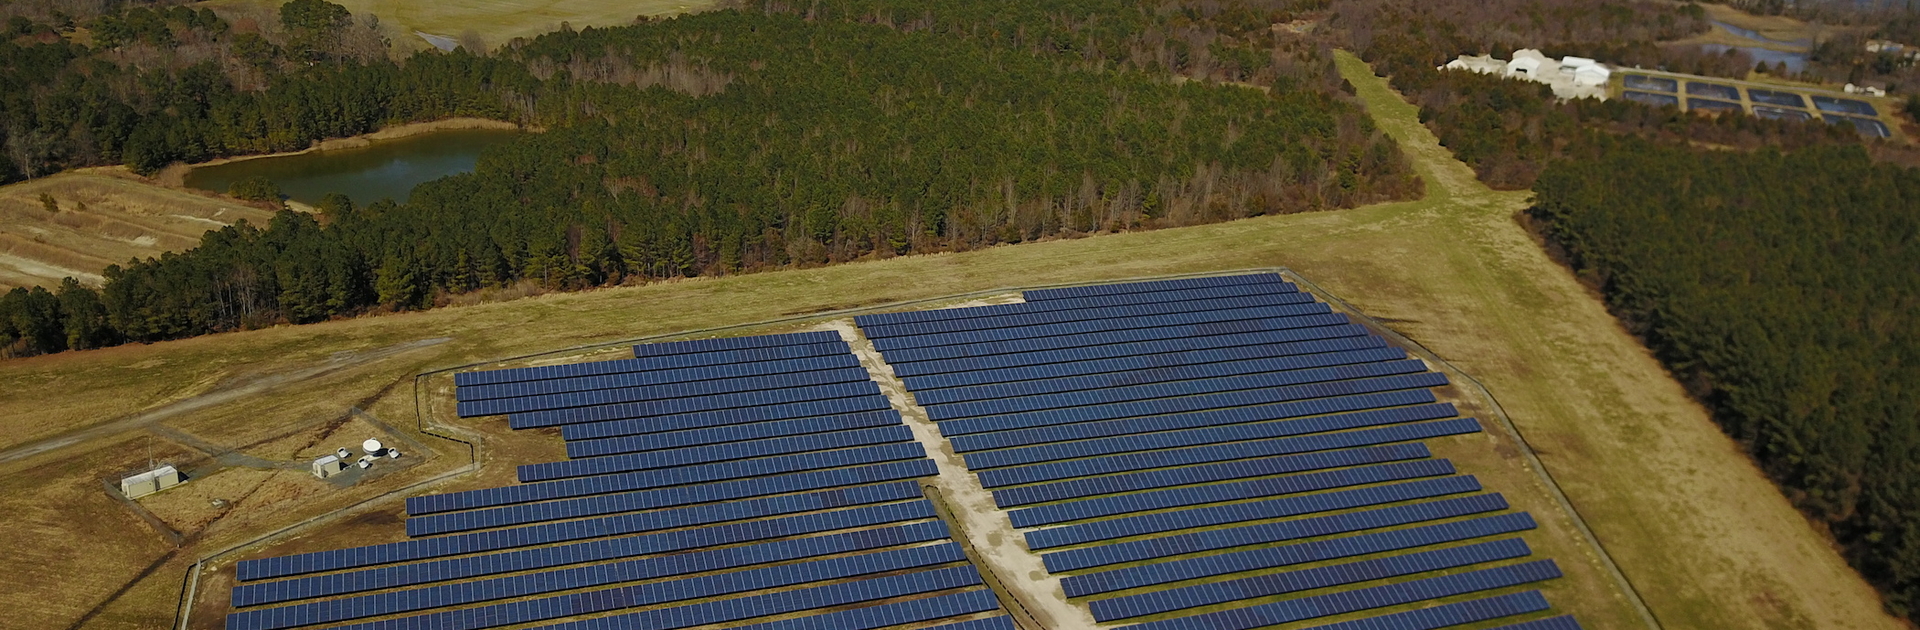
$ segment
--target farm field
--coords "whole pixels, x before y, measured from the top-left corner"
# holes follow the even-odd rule
[[[100,271],[108,265],[197,246],[203,233],[244,219],[260,225],[272,217],[271,211],[95,172],[71,172],[0,187],[0,290],[23,286],[57,286],[61,278],[71,276],[97,285]],[[48,213],[41,198],[42,194],[51,196],[60,210]]]
[[[1013,286],[1277,266],[1288,267],[1483,381],[1522,432],[1666,628],[1899,628],[1871,591],[1647,354],[1565,270],[1552,263],[1513,220],[1527,194],[1488,191],[1419,125],[1414,110],[1350,56],[1341,65],[1382,126],[1404,145],[1428,183],[1427,199],[1345,211],[1265,217],[1217,225],[1103,236],[737,277],[674,282],[49,356],[0,363],[0,501],[25,524],[27,543],[0,566],[32,587],[0,593],[20,627],[165,627],[172,619],[185,568],[195,559],[295,522],[466,464],[463,450],[412,432],[415,373],[584,344]],[[296,461],[368,428],[335,430],[353,406],[437,450],[412,470],[333,492],[300,471],[229,468],[148,500],[151,510],[183,534],[180,549],[102,492],[100,480],[137,469],[152,456],[195,458],[176,432],[264,458]],[[337,526],[304,530],[274,553],[378,542],[369,533],[398,536],[396,501],[342,513]],[[512,437],[493,419],[462,431],[487,433],[482,460],[509,464],[558,458],[556,440],[535,430]],[[217,492],[237,506],[208,522],[169,493]],[[503,484],[513,469],[494,464],[434,487],[434,491]],[[1591,627],[1630,627],[1630,617],[1600,616]],[[1573,610],[1618,608],[1618,602],[1585,602]],[[194,617],[192,627],[218,627],[217,617]],[[78,434],[108,424],[125,430]],[[221,592],[227,585],[209,581],[199,587]],[[1566,564],[1586,560],[1556,552]]]
[[[640,0],[634,3],[611,0],[544,0],[533,2],[510,0],[451,0],[439,2],[416,2],[401,0],[344,0],[338,3],[356,15],[376,14],[389,32],[389,37],[400,50],[423,49],[428,45],[415,31],[457,40],[470,31],[478,35],[490,49],[518,37],[530,37],[558,29],[563,22],[576,29],[588,26],[612,26],[630,24],[639,16],[663,16],[697,11],[712,5],[712,0]],[[283,0],[212,0],[198,5],[233,10],[254,6],[279,6]]]

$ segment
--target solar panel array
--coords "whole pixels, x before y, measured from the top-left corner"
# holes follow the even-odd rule
[[[518,467],[519,484],[408,498],[405,541],[241,561],[225,626],[231,630],[275,630],[321,626],[362,630],[474,630],[506,626],[552,628],[677,628],[779,617],[744,627],[765,630],[865,629],[944,620],[947,630],[1012,630],[1013,625],[915,481],[936,474],[933,463],[836,333],[806,333],[640,345],[633,359],[464,373],[455,376],[460,415],[509,414],[510,427],[561,426],[569,459]]]
[[[1560,576],[1552,560],[1534,560],[1522,534],[1536,527],[1533,519],[1432,453],[1422,440],[1479,432],[1481,426],[1435,394],[1447,378],[1273,273],[1027,291],[1023,303],[862,316],[855,321],[1050,570],[1071,598],[1086,604],[1096,620],[1148,630],[1254,628],[1339,615],[1355,617],[1320,627],[1343,630],[1408,630],[1516,618],[1541,628],[1578,628],[1570,617],[1542,617],[1550,606],[1533,585]],[[1424,608],[1415,604],[1462,595],[1472,598]]]

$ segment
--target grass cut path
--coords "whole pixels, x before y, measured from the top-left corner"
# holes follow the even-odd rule
[[[1001,287],[1274,266],[1290,267],[1477,377],[1491,389],[1665,628],[1899,628],[1877,597],[1652,359],[1565,270],[1553,263],[1513,220],[1528,195],[1487,190],[1418,123],[1416,112],[1355,58],[1341,56],[1341,67],[1384,129],[1403,145],[1430,186],[1427,199],[1341,211],[1265,217],[1215,225],[1103,236],[809,269],[621,288],[0,362],[0,451],[138,415],[163,406],[238,388],[257,388],[258,394],[194,409],[161,422],[216,443],[249,444],[358,405],[382,418],[411,422],[411,377],[424,370],[590,343]],[[167,626],[188,560],[311,514],[256,515],[257,529],[211,531],[167,561],[157,535],[115,524],[98,479],[147,460],[133,437],[91,439],[0,465],[0,507],[9,511],[17,553],[0,555],[0,571],[33,588],[0,590],[0,607],[15,611],[21,627],[65,627],[95,609],[86,628]],[[1589,628],[1635,628],[1639,621],[1590,558],[1573,544],[1539,551],[1568,567],[1569,578],[1548,592],[1557,607],[1577,613]],[[318,377],[295,378],[319,365],[336,366]],[[443,336],[445,343],[400,346]]]

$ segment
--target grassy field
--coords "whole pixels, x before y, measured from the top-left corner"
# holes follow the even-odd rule
[[[1427,199],[1344,211],[1267,217],[1209,226],[1106,236],[782,272],[555,295],[419,313],[280,328],[0,363],[0,504],[17,524],[17,552],[0,557],[0,569],[28,588],[0,589],[0,604],[16,612],[3,626],[113,628],[166,626],[191,559],[465,464],[464,450],[440,447],[415,469],[343,489],[322,486],[299,471],[227,470],[191,483],[215,482],[233,505],[215,517],[156,502],[153,510],[177,521],[185,540],[180,550],[104,494],[100,481],[146,463],[150,449],[188,460],[198,456],[153,427],[184,431],[223,447],[271,457],[302,457],[332,444],[328,428],[356,406],[408,433],[414,413],[413,375],[429,369],[610,340],[1010,286],[1273,266],[1288,266],[1481,379],[1505,408],[1666,628],[1898,628],[1871,591],[1648,355],[1565,270],[1551,262],[1513,219],[1528,195],[1487,190],[1418,124],[1415,111],[1355,60],[1341,62],[1382,127],[1403,143],[1430,185]],[[1574,569],[1552,597],[1596,628],[1634,627],[1576,546],[1542,550]],[[398,535],[396,506],[391,501],[341,513],[336,525],[305,530],[273,549],[279,553],[367,543]],[[558,456],[551,434],[524,432],[489,439],[482,458],[515,464]],[[1474,471],[1500,469],[1501,448],[1470,447],[1443,451]],[[507,481],[512,466],[487,466],[435,489],[496,485]],[[223,592],[230,563],[217,563],[202,592]],[[128,428],[61,442],[75,431],[120,423]],[[478,420],[466,430],[500,435],[500,420]],[[48,443],[57,446],[12,460],[5,454]],[[219,618],[206,613],[193,627],[218,627]]]
[[[244,219],[259,224],[273,216],[270,211],[96,172],[71,172],[0,187],[0,289],[32,285],[54,286],[67,275],[97,284],[100,271],[108,265],[193,247],[204,232]],[[40,197],[49,194],[60,209],[48,213]]]
[[[396,46],[402,50],[425,48],[426,43],[415,31],[457,39],[470,32],[478,35],[490,49],[518,37],[530,37],[559,29],[563,21],[576,29],[588,26],[614,26],[630,24],[639,16],[671,15],[700,10],[713,5],[714,0],[445,0],[434,2],[421,2],[413,0],[339,0],[335,3],[344,6],[355,15],[373,14],[379,17]],[[221,10],[243,10],[249,7],[278,6],[286,0],[211,0],[199,4]]]

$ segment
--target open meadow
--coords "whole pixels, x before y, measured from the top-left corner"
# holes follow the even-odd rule
[[[1900,628],[1871,590],[1649,355],[1566,270],[1549,259],[1515,220],[1529,193],[1490,191],[1433,139],[1410,107],[1354,57],[1341,56],[1342,68],[1382,127],[1402,144],[1428,184],[1426,199],[1343,211],[1263,217],[1215,225],[1099,236],[724,278],[697,279],[37,357],[0,363],[0,502],[18,526],[0,569],[25,588],[0,589],[0,605],[14,612],[1,626],[28,628],[160,628],[173,622],[184,574],[194,560],[316,516],[335,519],[273,541],[275,554],[378,542],[400,536],[398,495],[342,510],[426,479],[439,479],[434,491],[504,484],[514,464],[560,458],[558,442],[546,431],[506,432],[500,418],[465,421],[449,429],[454,437],[483,440],[478,472],[466,472],[466,446],[414,430],[416,373],[483,361],[624,339],[1006,287],[1264,267],[1287,267],[1486,384],[1664,628]],[[424,447],[412,465],[341,488],[286,467],[374,432]],[[1638,628],[1638,619],[1577,545],[1555,544],[1545,553],[1569,567],[1570,585],[1555,600],[1593,628]],[[207,472],[187,485],[142,500],[140,513],[117,502],[101,485],[158,458]],[[1525,471],[1489,431],[1490,447],[1443,452],[1473,469]],[[224,600],[232,557],[214,562],[199,588]],[[1543,515],[1543,537],[1572,540],[1551,507],[1524,506]],[[429,410],[449,399],[444,376],[422,381]],[[197,608],[190,627],[219,627],[216,606]],[[1487,412],[1462,393],[1469,413]]]
[[[96,285],[101,279],[99,272],[108,265],[124,263],[131,258],[156,256],[163,252],[185,250],[198,244],[203,233],[244,219],[262,225],[273,215],[271,211],[97,172],[71,172],[0,187],[0,290],[22,286],[57,286],[62,278],[70,276]],[[44,202],[51,198],[56,209],[50,210]]]
[[[519,37],[530,37],[557,30],[563,22],[576,29],[591,26],[613,26],[631,24],[637,17],[674,15],[705,9],[713,4],[713,0],[543,0],[531,2],[519,0],[447,0],[435,2],[422,2],[403,0],[342,0],[338,3],[356,15],[376,15],[387,29],[390,39],[402,50],[422,49],[428,42],[414,33],[421,32],[458,41],[470,33],[478,36],[489,49]],[[285,0],[212,0],[198,4],[221,10],[241,10],[255,6],[279,6]]]

